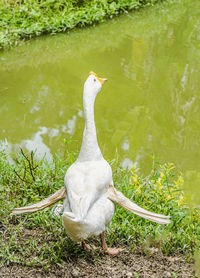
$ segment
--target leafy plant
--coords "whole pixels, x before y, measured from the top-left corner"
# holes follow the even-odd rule
[[[11,164],[8,161],[8,156],[4,150],[0,150],[0,231],[1,235],[0,240],[0,262],[5,263],[16,262],[24,264],[37,266],[42,265],[47,267],[53,262],[60,265],[62,261],[74,256],[89,256],[84,252],[67,236],[62,225],[61,219],[54,216],[52,212],[52,208],[47,208],[36,213],[16,216],[8,216],[13,208],[23,206],[40,201],[63,186],[64,175],[68,167],[74,162],[77,157],[77,152],[70,149],[70,141],[64,141],[64,157],[56,156],[51,164],[47,163],[44,159],[38,162],[34,157],[33,153],[29,154],[22,150],[14,159],[15,163]],[[115,187],[121,190],[126,196],[139,205],[149,210],[156,212],[170,215],[172,219],[172,223],[166,227],[146,220],[132,214],[117,206],[113,219],[107,229],[107,241],[110,246],[121,245],[125,245],[133,251],[136,247],[148,255],[152,247],[165,254],[183,254],[190,257],[200,248],[200,213],[199,208],[190,208],[187,204],[184,193],[182,189],[183,183],[183,177],[177,174],[174,165],[170,163],[164,164],[157,164],[146,178],[139,175],[139,169],[133,167],[130,171],[122,169],[118,161],[114,160],[109,162],[112,167]],[[96,243],[96,238],[91,240]]]
[[[96,23],[101,22],[118,14],[145,6],[154,4],[159,0],[118,0],[114,1],[104,0],[93,0],[89,1],[79,0],[63,0],[59,1],[51,0],[43,0],[39,1],[35,0],[20,0],[16,1],[8,0],[1,0],[0,11],[0,48],[8,48],[11,46],[18,45],[21,40],[28,39],[47,33],[53,34],[72,29],[75,27],[82,27]]]

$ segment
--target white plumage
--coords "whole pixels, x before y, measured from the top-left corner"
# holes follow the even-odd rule
[[[85,126],[81,149],[77,160],[68,168],[64,182],[65,186],[46,199],[34,205],[22,208],[16,208],[11,214],[18,214],[37,211],[51,205],[61,199],[65,198],[63,205],[63,224],[68,234],[74,241],[83,242],[88,237],[101,234],[102,249],[111,254],[115,254],[119,251],[107,248],[105,241],[105,232],[106,226],[112,219],[114,212],[114,202],[142,217],[161,224],[170,224],[169,216],[153,213],[143,209],[132,202],[128,199],[120,192],[115,189],[113,185],[112,172],[111,168],[107,161],[102,156],[97,140],[94,116],[94,105],[95,99],[106,79],[99,78],[95,73],[91,72],[85,83],[84,88],[83,100],[85,117]]]
[[[99,234],[105,231],[107,225],[111,220],[114,213],[114,205],[107,197],[106,193],[112,181],[112,171],[110,165],[104,160],[97,142],[96,131],[94,119],[94,105],[95,99],[103,84],[107,80],[101,79],[95,74],[91,73],[85,83],[84,88],[83,98],[85,118],[85,126],[80,154],[77,160],[67,171],[65,178],[65,184],[67,195],[64,202],[63,223],[66,230],[72,239],[76,241],[82,241],[90,236]]]
[[[105,231],[106,226],[111,220],[114,213],[114,204],[108,199],[106,194],[109,186],[112,182],[112,172],[108,163],[103,158],[98,161],[90,161],[80,162],[77,160],[68,170],[65,177],[65,183],[67,194],[64,202],[63,223],[66,230],[72,239],[76,241],[81,241],[93,235],[97,235]]]

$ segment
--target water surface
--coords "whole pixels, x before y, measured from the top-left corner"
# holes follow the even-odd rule
[[[88,75],[89,71],[93,70],[101,76],[109,79],[96,99],[95,110],[95,119],[97,128],[99,145],[105,157],[111,160],[118,153],[120,160],[124,166],[137,163],[143,173],[148,173],[152,165],[152,156],[161,161],[172,162],[184,172],[189,170],[200,171],[200,81],[199,73],[200,63],[200,2],[196,0],[190,1],[184,0],[170,5],[164,4],[125,15],[97,26],[64,34],[53,36],[46,36],[25,43],[21,46],[0,54],[0,140],[7,140],[10,151],[14,151],[18,146],[25,146],[28,150],[37,149],[38,156],[42,157],[46,153],[47,159],[59,151],[59,146],[63,146],[62,138],[73,138],[75,147],[80,148],[84,124],[82,100],[83,84]]]

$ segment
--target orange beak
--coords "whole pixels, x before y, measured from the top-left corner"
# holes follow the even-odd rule
[[[101,82],[102,86],[107,80],[106,78],[101,78],[95,73],[91,71],[89,74],[89,75],[93,75]]]

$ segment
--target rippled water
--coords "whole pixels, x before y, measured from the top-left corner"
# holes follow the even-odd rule
[[[95,106],[95,119],[97,128],[99,144],[105,157],[111,160],[118,153],[121,161],[124,166],[137,163],[143,173],[147,173],[152,165],[152,156],[161,161],[174,162],[176,166],[184,172],[189,170],[200,171],[200,50],[200,4],[198,0],[188,1],[184,0],[170,5],[164,4],[126,15],[97,26],[64,34],[53,36],[47,36],[28,42],[10,51],[0,53],[0,139],[8,141],[9,150],[14,151],[17,146],[26,146],[29,150],[37,148],[38,156],[43,157],[44,151],[49,159],[58,150],[59,146],[63,146],[62,139],[72,137],[76,146],[80,147],[84,124],[82,100],[83,84],[88,75],[89,71],[93,70],[101,76],[109,79],[97,98]]]

